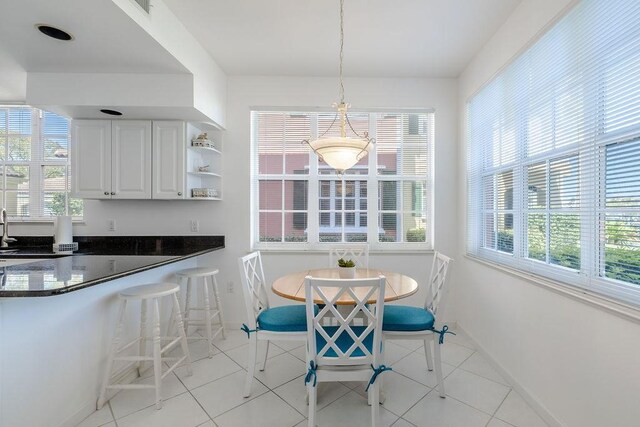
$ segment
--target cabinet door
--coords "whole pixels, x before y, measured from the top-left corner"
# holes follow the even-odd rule
[[[184,122],[174,121],[153,121],[153,145],[152,150],[153,154],[152,171],[152,198],[157,199],[183,199],[185,190],[185,152],[186,148],[185,137],[185,126]]]
[[[111,199],[112,164],[111,149],[111,121],[105,120],[74,120],[72,124],[72,160],[71,178],[72,182],[72,193],[74,197],[92,199]]]
[[[151,121],[140,121],[128,120],[126,121],[112,121],[112,199],[151,199]]]

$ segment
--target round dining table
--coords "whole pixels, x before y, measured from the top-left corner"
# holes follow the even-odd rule
[[[315,278],[336,279],[340,279],[339,272],[339,268],[327,268],[323,269],[311,269],[288,274],[275,280],[272,285],[272,289],[275,294],[288,299],[304,302],[306,300],[305,295],[305,276],[311,276]],[[369,268],[357,268],[355,274],[355,279],[368,278],[375,278],[380,276],[384,276],[386,280],[385,289],[385,302],[393,301],[410,296],[417,292],[418,288],[418,283],[412,277],[398,273],[384,270]],[[355,301],[345,293],[336,303],[338,305],[355,305]],[[323,301],[319,299],[314,302],[321,304]],[[330,292],[325,292],[326,296],[330,296]],[[376,302],[375,300],[367,302],[371,304]]]

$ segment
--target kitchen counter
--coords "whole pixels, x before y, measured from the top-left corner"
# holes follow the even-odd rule
[[[131,287],[158,282],[175,282],[175,272],[182,269],[206,266],[221,268],[221,275],[237,273],[234,269],[223,269],[221,248],[225,245],[224,236],[209,236],[73,237],[79,244],[79,251],[70,256],[61,256],[51,253],[53,238],[17,236],[18,251],[10,254],[0,254],[0,281],[0,426],[75,426],[94,411],[110,345],[114,335],[120,302],[117,294]],[[128,304],[123,329],[126,339],[139,335],[140,302]],[[161,330],[167,330],[172,305],[165,302],[160,304]],[[129,381],[138,376],[134,366],[123,373],[123,381]],[[129,351],[138,350],[134,345]],[[220,278],[228,283],[232,280]]]
[[[73,238],[79,243],[79,251],[71,255],[54,254],[51,249],[51,244],[41,244],[46,238],[19,238],[23,244],[14,252],[0,252],[0,298],[9,297],[30,297],[58,295],[74,291],[207,253],[224,247],[224,236],[144,236],[84,237]],[[35,261],[13,265],[1,266],[3,261],[9,264],[16,260],[27,261],[30,257]]]

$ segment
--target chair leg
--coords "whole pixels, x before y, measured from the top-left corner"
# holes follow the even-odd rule
[[[313,386],[313,380],[307,384],[308,405],[308,427],[315,427],[316,423],[316,417],[317,395],[317,388]]]
[[[205,317],[205,327],[206,337],[208,342],[209,358],[212,358],[214,354],[213,347],[213,335],[211,321],[212,323],[210,294],[208,284],[206,278],[207,277],[203,277],[203,282]]]
[[[445,392],[442,372],[441,353],[440,344],[434,341],[433,347],[434,349],[435,368],[438,385],[439,394],[441,398],[445,398]]]
[[[219,296],[219,291],[217,282],[216,275],[211,276],[212,286],[216,303],[218,318],[220,325],[221,334],[223,339],[226,339],[225,332],[223,312]]]
[[[251,393],[251,389],[252,383],[254,377],[257,354],[257,338],[256,336],[257,332],[254,332],[250,338],[249,347],[249,352],[246,381],[245,384],[244,397],[249,397]]]
[[[160,323],[160,312],[158,299],[156,297],[153,301],[153,350],[154,376],[156,400],[156,409],[162,409],[161,384],[162,373],[161,350]]]
[[[141,303],[140,333],[139,338],[140,338],[139,347],[139,356],[146,356],[146,340],[147,304],[147,300],[142,300]],[[138,376],[141,377],[145,367],[145,361],[139,361],[137,368],[138,372]]]
[[[379,381],[379,402],[380,404],[384,404],[386,397],[384,390],[385,379],[386,375],[379,375],[377,380],[375,381]],[[383,350],[380,355],[380,364],[385,364],[384,350],[386,345],[386,341],[382,340]]]
[[[173,310],[176,321],[178,335],[181,337],[180,342],[182,349],[183,353],[186,357],[186,367],[187,373],[190,377],[192,374],[192,370],[190,352],[188,346],[188,342],[183,323],[182,316],[180,312],[180,304],[176,293],[173,296],[173,304],[174,308]]]
[[[266,367],[266,363],[268,356],[270,342],[268,339],[266,342],[264,354],[261,365],[259,368],[260,371],[264,371]]]
[[[431,350],[431,344],[430,346],[431,340],[429,339],[425,339],[424,342],[424,349],[427,367],[428,371],[433,371],[433,364]]]
[[[118,315],[117,314],[118,321],[107,360],[107,364],[105,369],[105,373],[103,377],[102,387],[96,407],[99,411],[106,401],[106,391],[111,375],[114,359],[119,346],[124,322],[124,318],[127,301],[123,299],[120,304]]]
[[[380,425],[380,418],[379,401],[379,397],[380,385],[379,381],[375,381],[371,386],[369,390],[369,399],[371,402],[371,412],[372,426],[376,427]]]

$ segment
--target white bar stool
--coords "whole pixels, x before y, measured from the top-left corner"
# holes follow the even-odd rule
[[[155,388],[156,396],[156,409],[162,409],[161,381],[179,365],[186,361],[186,367],[188,375],[192,374],[190,356],[178,299],[179,286],[173,283],[156,283],[129,288],[117,294],[121,300],[118,315],[118,321],[108,358],[101,390],[100,396],[97,402],[97,410],[101,409],[105,402],[107,389],[134,389]],[[127,302],[141,300],[140,336],[119,348],[124,322]],[[120,384],[111,381],[120,376],[132,366],[136,365],[139,376],[143,371],[145,361],[152,361],[154,372],[154,385],[136,384]],[[178,336],[160,337],[160,298],[171,296],[172,302],[172,317],[177,324]],[[146,336],[147,304],[151,304],[152,313],[152,338]],[[163,354],[173,349],[179,342],[183,352],[183,357],[162,357]],[[136,344],[139,343],[139,354],[135,356],[117,356],[122,352]],[[116,373],[112,373],[114,361],[124,361],[128,363]],[[153,341],[153,351],[152,356],[146,356],[146,341]],[[175,362],[162,374],[162,363],[166,362]],[[170,342],[163,347],[162,340]]]
[[[216,276],[219,272],[219,269],[211,268],[201,267],[181,270],[176,272],[179,285],[186,283],[186,291],[184,311],[184,328],[189,340],[207,340],[209,345],[209,358],[213,357],[214,353],[213,341],[218,334],[221,334],[223,339],[225,338],[224,322],[222,309],[220,301]],[[192,288],[192,284],[196,284],[202,285],[204,300],[204,306],[191,306]],[[205,326],[206,337],[202,337],[189,335],[189,326]],[[204,311],[204,320],[196,320],[192,319],[192,311]],[[211,296],[215,299],[215,307],[212,306]],[[214,321],[217,316],[217,322]],[[200,277],[203,281],[199,281]]]

